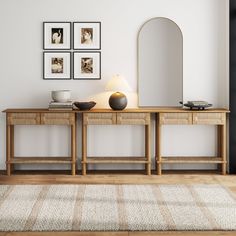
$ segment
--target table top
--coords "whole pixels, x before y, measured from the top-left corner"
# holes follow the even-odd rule
[[[154,113],[170,112],[179,113],[188,112],[192,113],[194,112],[198,112],[205,113],[203,112],[213,113],[217,112],[218,113],[227,113],[231,112],[228,109],[224,108],[208,108],[204,110],[196,110],[198,109],[190,110],[189,108],[175,107],[157,107],[153,108],[129,108],[122,110],[102,109],[81,110],[77,109],[69,110],[50,110],[47,108],[8,108],[1,112],[8,113],[46,113],[75,113],[112,113],[110,112],[117,113],[133,113],[131,112]]]

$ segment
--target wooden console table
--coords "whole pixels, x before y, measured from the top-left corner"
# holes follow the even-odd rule
[[[14,166],[14,164],[71,164],[71,172],[74,176],[76,172],[76,118],[76,113],[72,111],[71,112],[65,111],[50,111],[47,109],[8,109],[3,112],[6,112],[6,165],[7,175],[11,175],[11,170]],[[66,125],[71,127],[71,157],[18,157],[14,156],[14,125]]]
[[[226,155],[226,112],[221,110],[194,111],[189,110],[185,112],[184,111],[180,112],[173,111],[163,112],[157,113],[156,120],[156,152],[157,174],[161,176],[162,170],[162,164],[168,163],[175,164],[183,163],[188,164],[201,163],[220,164],[222,173],[224,176],[226,173],[227,160]],[[184,156],[182,157],[173,156],[165,157],[161,155],[161,127],[164,125],[217,125],[217,157],[199,157],[195,156],[189,157]]]
[[[76,170],[76,137],[77,113],[82,113],[82,174],[86,175],[87,164],[91,163],[98,164],[104,164],[108,163],[115,164],[120,163],[145,164],[147,176],[151,174],[150,137],[150,118],[151,114],[156,114],[156,123],[155,155],[157,166],[157,174],[161,176],[162,170],[162,164],[167,163],[216,163],[221,166],[222,174],[226,174],[227,159],[226,156],[226,115],[229,111],[226,109],[208,109],[205,111],[195,111],[179,108],[156,108],[154,109],[127,109],[120,111],[114,111],[110,109],[93,109],[89,111],[81,111],[77,110],[69,111],[54,111],[46,109],[8,109],[4,111],[6,114],[6,164],[7,174],[10,175],[14,165],[22,163],[27,164],[39,163],[52,164],[71,164],[71,174],[75,176]],[[145,128],[145,157],[87,157],[87,125],[143,125]],[[68,125],[71,129],[71,157],[14,157],[14,125]],[[218,132],[218,140],[217,157],[163,157],[161,153],[161,127],[164,125],[216,125]]]
[[[151,168],[150,145],[150,113],[141,111],[140,112],[136,112],[129,110],[120,111],[116,111],[98,110],[92,111],[83,113],[82,124],[83,129],[82,136],[82,149],[82,174],[86,176],[86,170],[87,164],[91,163],[98,164],[123,164],[127,163],[136,164],[146,164],[146,171],[147,175],[151,175]],[[141,125],[145,126],[145,157],[87,157],[87,125]]]

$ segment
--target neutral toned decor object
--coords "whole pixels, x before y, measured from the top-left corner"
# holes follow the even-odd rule
[[[190,184],[186,185],[182,184],[176,185],[172,184],[128,185],[85,185],[0,185],[1,202],[0,207],[1,216],[0,227],[0,231],[165,231],[180,231],[189,230],[193,231],[208,230],[216,230],[220,231],[231,230],[236,230],[236,202],[235,197],[231,191],[227,188],[217,184]],[[208,235],[212,235],[209,231]]]
[[[73,102],[71,101],[63,102],[59,102],[51,101],[49,104],[48,109],[51,110],[73,110]]]
[[[88,101],[90,102],[75,102],[73,103],[78,109],[83,110],[89,110],[93,108],[96,104],[96,102],[92,101]]]
[[[51,51],[46,51],[44,52],[43,53],[43,78],[46,80],[67,80],[71,79],[71,52],[63,51],[59,51],[55,52]]]
[[[73,53],[74,59],[73,73],[74,79],[87,80],[96,80],[101,79],[101,52],[92,52],[84,51],[82,52],[75,52]]]
[[[109,80],[106,86],[105,90],[107,91],[111,91],[116,92],[112,94],[109,99],[109,103],[110,107],[114,110],[122,110],[126,108],[128,101],[126,95],[122,92],[130,92],[131,90],[131,88],[125,78],[119,75],[114,75],[111,80]]]
[[[203,101],[189,101],[186,103],[180,102],[181,105],[182,103],[182,105],[191,109],[200,110],[205,110],[203,109],[208,108],[212,106],[212,104],[207,103],[209,102]]]
[[[114,110],[122,110],[126,108],[128,101],[127,102],[127,98],[124,93],[118,92],[116,92],[112,94],[109,98],[109,103],[110,107]]]
[[[74,37],[73,44],[73,48],[76,50],[100,50],[101,48],[101,22],[73,22],[73,33]]]
[[[43,22],[43,49],[49,49],[51,50],[56,49],[54,50],[63,49],[71,49],[71,23],[69,22]]]
[[[53,101],[58,102],[66,102],[70,101],[71,97],[71,91],[69,90],[57,90],[55,91],[51,91],[51,96],[53,100]]]
[[[114,110],[121,110],[125,109],[128,103],[128,102],[127,98],[125,94],[120,92],[116,92],[112,94],[109,98],[109,106]]]
[[[87,79],[91,80],[96,79],[101,79],[101,51],[90,51],[93,50],[101,50],[101,22],[73,22],[73,50],[91,50],[87,51],[73,52],[73,56],[74,56],[73,60],[74,64],[71,65],[71,51],[43,51],[43,78],[53,80],[71,79],[71,71],[73,65],[73,78],[82,80]],[[43,50],[60,50],[71,49],[71,22],[43,22]]]
[[[22,163],[28,164],[37,163],[54,164],[58,163],[65,164],[63,163],[71,164],[72,168],[71,173],[75,175],[76,151],[76,127],[77,123],[76,114],[82,112],[82,172],[85,176],[88,163],[99,164],[114,164],[118,163],[145,164],[146,174],[151,175],[151,166],[150,145],[152,137],[155,136],[154,142],[155,144],[155,155],[157,167],[157,174],[162,175],[162,166],[164,163],[173,164],[183,163],[200,164],[218,164],[220,170],[223,175],[226,174],[227,159],[226,154],[226,139],[227,135],[226,124],[226,115],[229,111],[226,109],[208,109],[205,111],[195,111],[187,109],[177,108],[157,108],[153,109],[126,109],[121,111],[117,111],[108,109],[93,109],[90,111],[82,111],[78,110],[68,111],[50,111],[47,109],[8,109],[4,111],[6,114],[6,160],[7,174],[11,176],[11,170],[15,164]],[[90,125],[143,125],[145,128],[145,157],[87,157],[87,127]],[[15,125],[69,125],[71,128],[71,157],[59,157],[55,158],[49,157],[16,157],[14,154],[14,129]],[[194,156],[190,157],[184,156],[163,156],[161,150],[161,145],[162,139],[161,130],[163,125],[215,125],[218,131],[217,136],[217,156]],[[156,118],[155,126],[156,130],[155,135],[151,135],[150,126],[150,116],[155,114]]]

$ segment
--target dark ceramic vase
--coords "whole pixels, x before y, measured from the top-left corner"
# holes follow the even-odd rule
[[[127,99],[125,95],[126,94],[124,94],[120,92],[116,92],[111,95],[109,99],[109,103],[110,107],[114,110],[121,110],[125,109],[125,108],[127,105]]]

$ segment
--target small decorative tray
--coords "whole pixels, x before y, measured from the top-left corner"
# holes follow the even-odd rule
[[[208,103],[202,104],[195,104],[190,102],[186,103],[180,102],[180,104],[182,104],[185,106],[189,108],[190,108],[190,110],[196,109],[197,110],[205,110],[203,109],[208,108],[212,106],[213,105]]]

